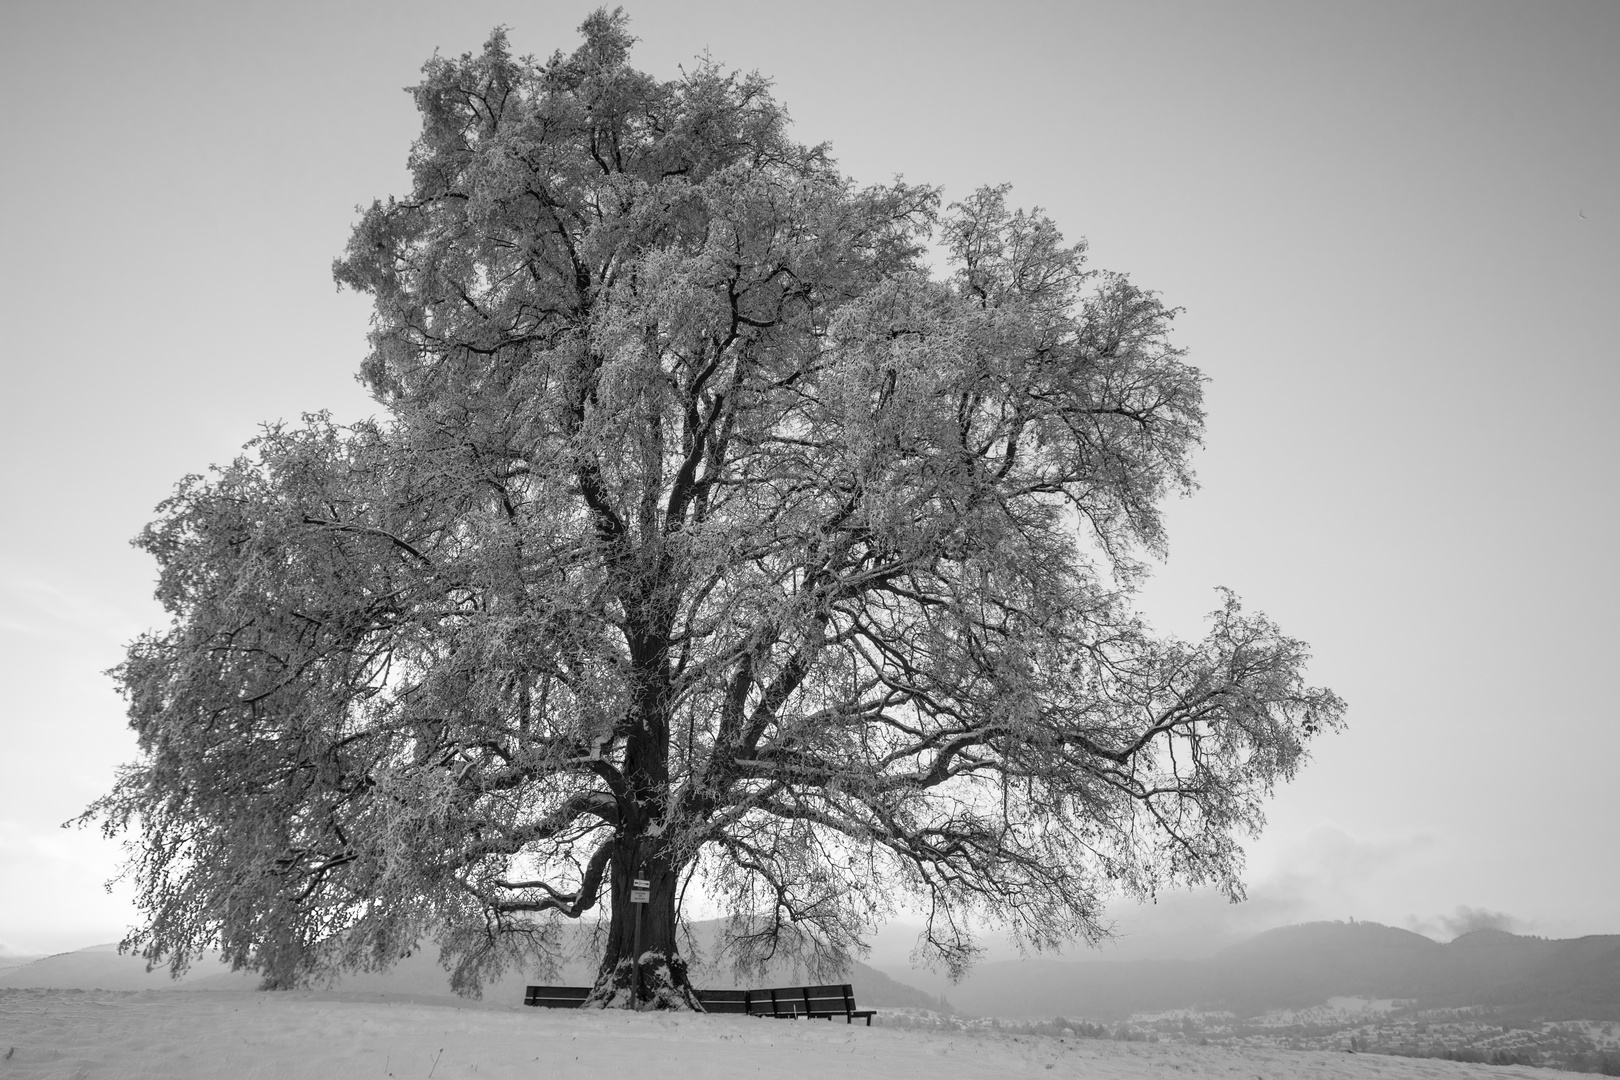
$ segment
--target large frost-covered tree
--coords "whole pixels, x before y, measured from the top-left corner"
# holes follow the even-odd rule
[[[744,964],[783,951],[818,968],[836,964],[903,900],[927,921],[921,952],[959,972],[972,958],[975,926],[1002,925],[1033,946],[1098,937],[1106,898],[1201,882],[1240,895],[1241,839],[1259,827],[1264,795],[1302,763],[1307,737],[1339,723],[1342,702],[1303,681],[1304,647],[1226,596],[1199,644],[1154,636],[1131,609],[1132,586],[1164,542],[1159,503],[1192,485],[1188,459],[1201,437],[1201,377],[1167,340],[1172,311],[1121,276],[1093,271],[1050,221],[984,189],[944,209],[930,187],[853,185],[822,148],[795,144],[765,81],[704,64],[666,83],[630,68],[625,19],[602,10],[586,21],[578,51],[541,62],[513,56],[501,31],[478,54],[430,61],[414,94],[424,126],[411,156],[412,191],[367,209],[334,273],[375,301],[374,331],[361,376],[386,413],[373,423],[270,426],[233,465],[184,481],[137,542],[158,559],[170,627],[136,641],[118,672],[142,755],[86,816],[132,836],[130,868],[147,918],[128,943],[178,967],[210,943],[280,987],[334,970],[385,965],[431,938],[465,990],[513,960],[544,967],[563,921],[606,912],[597,1002],[630,998],[633,876],[651,880],[642,933],[643,996],[689,1005],[676,929],[689,882],[731,913],[731,946]],[[930,272],[929,240],[949,272]]]

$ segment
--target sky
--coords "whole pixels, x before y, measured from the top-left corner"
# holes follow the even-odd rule
[[[1224,585],[1313,647],[1312,677],[1349,701],[1348,728],[1316,742],[1313,761],[1269,803],[1267,830],[1248,844],[1248,903],[1181,894],[1112,909],[1123,936],[1106,956],[1195,951],[1277,924],[1354,916],[1447,938],[1479,924],[1556,937],[1620,931],[1620,708],[1616,694],[1620,369],[1620,6],[1613,3],[784,3],[669,0],[628,5],[637,67],[667,79],[701,55],[772,77],[802,142],[829,142],[846,173],[865,183],[905,175],[959,199],[981,184],[1010,182],[1013,204],[1043,207],[1098,267],[1122,271],[1181,309],[1176,340],[1209,378],[1200,492],[1169,507],[1170,552],[1139,600],[1160,630],[1195,637]],[[365,298],[335,289],[329,271],[364,203],[406,190],[405,158],[418,122],[407,93],[429,55],[476,51],[498,23],[520,53],[573,49],[588,3],[10,2],[0,6],[0,525],[0,949],[46,953],[119,938],[136,917],[112,841],[60,826],[106,789],[135,748],[107,671],[138,632],[161,623],[151,560],[127,545],[179,478],[231,458],[261,423],[324,408],[349,421],[378,411],[355,381],[369,315]]]

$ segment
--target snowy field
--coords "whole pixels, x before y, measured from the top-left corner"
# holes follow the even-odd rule
[[[277,1080],[284,1078],[513,1078],[647,1080],[740,1077],[788,1080],[859,1077],[930,1080],[1016,1076],[1158,1080],[1186,1076],[1230,1077],[1234,1080],[1393,1080],[1478,1077],[1547,1079],[1543,1070],[1340,1053],[1226,1048],[984,1033],[945,1034],[834,1023],[727,1016],[529,1009],[519,1006],[327,991],[277,993],[154,991],[133,992],[3,989],[0,998],[0,1080],[67,1078]]]

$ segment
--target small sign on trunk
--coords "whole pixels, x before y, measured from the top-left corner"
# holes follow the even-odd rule
[[[650,879],[633,878],[630,896],[630,902],[634,904],[645,904],[650,902]]]

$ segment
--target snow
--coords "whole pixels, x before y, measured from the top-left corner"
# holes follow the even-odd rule
[[[1545,1071],[1376,1055],[1021,1036],[992,1032],[952,1033],[736,1016],[584,1010],[542,1010],[502,1003],[342,991],[251,992],[0,990],[0,1080],[113,1077],[132,1080],[409,1077],[442,1080],[525,1078],[612,1080],[749,1077],[759,1080],[812,1080],[853,1077],[898,1080],[1028,1076],[1096,1080],[1155,1080],[1175,1076],[1270,1080],[1545,1079]]]

